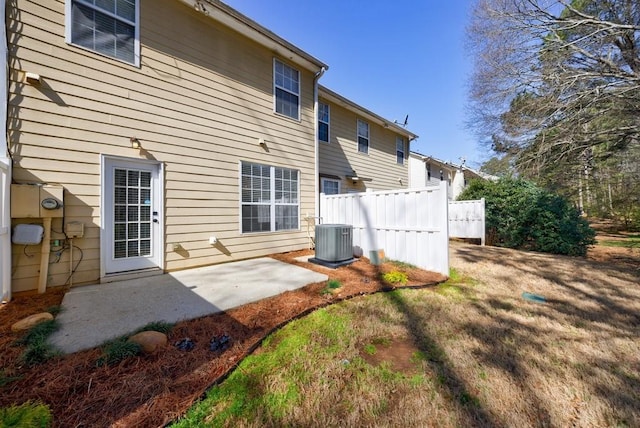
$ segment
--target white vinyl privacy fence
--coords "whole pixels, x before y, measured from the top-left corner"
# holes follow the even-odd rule
[[[453,238],[477,238],[481,239],[481,244],[485,245],[485,201],[483,197],[481,200],[453,201],[449,202],[449,236]]]
[[[321,195],[320,206],[320,214],[323,224],[347,224],[353,226],[353,245],[361,248],[365,256],[369,256],[371,251],[383,250],[387,258],[412,264],[421,268],[449,275],[448,234],[448,203],[446,181],[437,186],[417,189],[408,189],[359,193],[355,194]]]

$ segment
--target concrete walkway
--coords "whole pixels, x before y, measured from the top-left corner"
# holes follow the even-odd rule
[[[189,270],[132,280],[73,288],[63,297],[61,313],[56,317],[62,327],[48,339],[53,346],[65,353],[71,353],[101,345],[106,341],[131,332],[151,322],[162,321],[172,323],[217,313],[314,283],[328,280],[328,276],[269,258],[260,258]]]

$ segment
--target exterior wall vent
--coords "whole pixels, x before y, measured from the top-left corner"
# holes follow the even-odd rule
[[[316,226],[315,230],[316,242],[315,259],[326,262],[333,263],[341,262],[353,259],[353,229],[351,225],[341,224],[321,224]]]

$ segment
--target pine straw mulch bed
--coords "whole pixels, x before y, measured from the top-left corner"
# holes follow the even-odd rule
[[[156,354],[130,358],[116,365],[97,367],[96,362],[103,353],[96,348],[51,360],[44,364],[29,368],[21,363],[20,358],[24,348],[12,345],[19,336],[10,330],[11,325],[20,319],[61,303],[65,290],[51,290],[42,295],[18,296],[11,302],[0,307],[0,383],[13,377],[20,378],[0,387],[0,407],[23,403],[29,400],[43,402],[50,406],[55,427],[92,427],[103,426],[126,427],[152,427],[164,425],[178,418],[213,385],[225,378],[241,360],[255,350],[267,335],[288,322],[321,307],[355,296],[389,290],[393,288],[381,280],[381,274],[398,269],[407,273],[409,281],[406,287],[422,287],[436,284],[446,279],[442,275],[417,269],[401,268],[388,262],[376,267],[363,258],[350,265],[333,270],[293,259],[313,252],[300,251],[272,256],[273,258],[327,274],[329,278],[339,280],[343,286],[338,294],[323,294],[327,283],[318,283],[222,313],[176,324],[169,336],[169,345]],[[209,340],[226,332],[231,338],[231,347],[222,353],[208,350]],[[187,336],[197,344],[191,352],[181,351],[171,345]]]

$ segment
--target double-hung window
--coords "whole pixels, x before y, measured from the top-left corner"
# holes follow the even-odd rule
[[[396,150],[397,164],[402,165],[404,164],[405,154],[405,142],[403,138],[397,135],[396,140]]]
[[[298,120],[300,116],[300,75],[299,71],[274,58],[274,82],[275,112],[289,117]]]
[[[340,194],[340,181],[336,179],[324,178],[324,176],[321,180],[321,192],[327,195]]]
[[[93,51],[97,53],[139,66],[140,57],[139,30],[139,0],[67,0],[67,42]]]
[[[357,130],[358,148],[358,152],[367,154],[369,149],[369,124],[359,119],[357,121]]]
[[[329,105],[319,102],[318,105],[318,136],[319,140],[327,143],[330,141],[329,136],[330,110]]]
[[[242,233],[257,232],[263,232],[299,229],[299,171],[290,169],[246,162],[241,162],[241,225]]]

